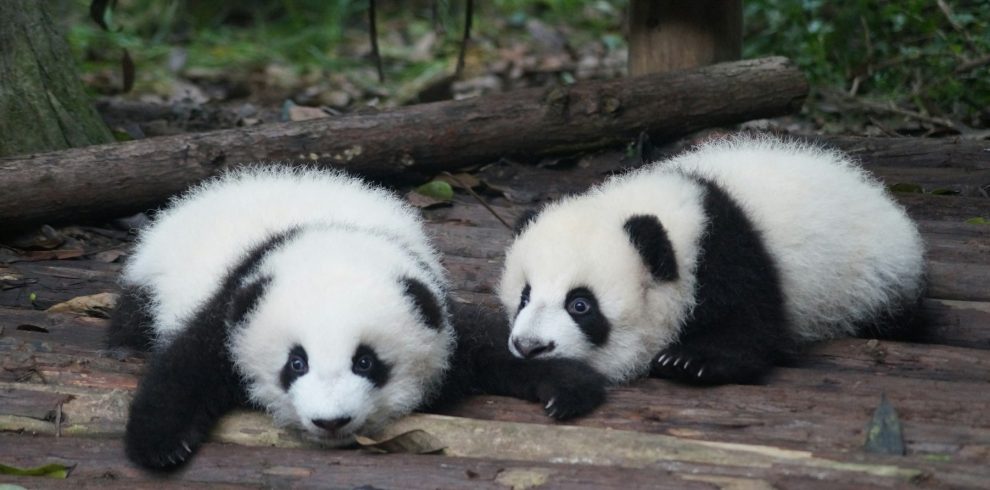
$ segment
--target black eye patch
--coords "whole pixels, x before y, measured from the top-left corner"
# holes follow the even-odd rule
[[[299,345],[294,345],[290,351],[284,364],[280,374],[280,383],[284,390],[288,391],[294,381],[308,372],[308,358],[305,349]]]
[[[517,309],[517,313],[523,309],[528,304],[530,300],[531,286],[527,283],[522,291],[519,305]]]
[[[610,324],[599,308],[596,296],[591,290],[585,287],[579,287],[569,291],[564,302],[563,306],[591,343],[596,346],[602,346],[607,342],[610,331]]]
[[[364,344],[360,344],[357,348],[352,358],[352,372],[357,375],[369,379],[376,387],[380,388],[386,384],[389,379],[391,371],[391,366],[387,363],[379,358],[376,352],[370,347]]]

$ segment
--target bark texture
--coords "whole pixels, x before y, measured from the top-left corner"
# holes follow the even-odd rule
[[[83,146],[114,141],[113,137],[91,104],[80,81],[80,76],[70,51],[61,33],[55,28],[50,11],[52,2],[29,0],[3,0],[0,5],[0,103],[0,156],[5,156]]]
[[[689,2],[674,0],[631,0],[629,10],[629,74],[634,75],[664,72],[697,67],[719,62],[739,59],[741,55],[743,21],[741,0],[700,0]]]

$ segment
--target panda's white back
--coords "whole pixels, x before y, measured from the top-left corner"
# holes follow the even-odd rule
[[[182,321],[213,293],[229,270],[255,245],[277,232],[304,225],[319,224],[344,224],[379,231],[405,243],[439,278],[443,274],[435,254],[420,226],[419,218],[392,194],[340,173],[264,166],[233,171],[197,187],[171,203],[141,236],[138,244],[123,273],[124,285],[143,286],[152,294],[153,329],[161,336],[167,337],[183,325]]]
[[[855,333],[855,322],[876,317],[893,305],[898,305],[918,295],[923,282],[923,247],[920,235],[902,208],[893,202],[880,185],[839,153],[772,139],[735,138],[702,146],[697,150],[658,165],[651,171],[664,172],[676,170],[712,180],[736,200],[760,231],[779,268],[788,311],[795,333],[807,341]]]

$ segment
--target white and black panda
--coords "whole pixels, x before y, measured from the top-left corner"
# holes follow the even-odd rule
[[[109,346],[152,350],[152,357],[133,401],[125,435],[125,450],[132,460],[148,468],[172,469],[187,460],[222,415],[241,404],[267,409],[279,424],[303,429],[304,433],[325,443],[347,443],[357,433],[372,432],[391,420],[431,402],[451,401],[472,390],[511,395],[546,402],[557,398],[565,409],[559,416],[579,415],[601,402],[605,393],[586,380],[601,376],[582,363],[553,361],[538,371],[504,351],[507,329],[500,335],[483,312],[464,310],[455,326],[447,309],[447,278],[414,210],[390,193],[338,172],[254,167],[232,172],[199,186],[172,202],[141,235],[122,276],[123,294],[110,324]]]
[[[755,381],[775,363],[807,342],[849,335],[894,336],[918,332],[918,306],[924,283],[923,243],[914,224],[878,183],[839,152],[768,137],[739,136],[705,144],[690,152],[611,179],[581,195],[563,199],[522,220],[506,258],[498,293],[512,323],[509,350],[522,359],[570,358],[584,360],[615,383],[646,374],[699,384]]]

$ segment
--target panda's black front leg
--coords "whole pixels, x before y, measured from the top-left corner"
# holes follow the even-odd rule
[[[488,308],[470,305],[455,305],[452,313],[457,339],[457,345],[451,370],[440,395],[433,406],[439,406],[453,402],[470,393],[483,393],[513,397],[541,403],[547,415],[561,420],[586,414],[604,402],[607,379],[590,366],[580,361],[565,359],[536,359],[526,360],[515,358],[508,350],[508,326],[503,316]]]
[[[150,469],[170,471],[185,463],[206,438],[220,417],[243,403],[246,397],[240,380],[230,361],[221,328],[209,329],[194,325],[182,333],[165,350],[153,356],[132,403],[125,433],[125,450],[128,457],[137,464]]]
[[[691,384],[710,385],[733,383],[756,383],[789,350],[783,334],[783,325],[774,325],[762,323],[747,323],[742,319],[727,319],[718,326],[695,325],[689,330],[683,333],[680,339],[661,350],[652,360],[650,374],[654,377],[665,378]]]
[[[474,382],[483,392],[497,395],[510,396],[540,403],[548,416],[559,420],[563,420],[587,414],[604,402],[606,394],[607,379],[588,365],[579,361],[567,359],[538,359],[530,360],[516,359],[509,354],[494,353],[478,358],[485,365],[490,367],[481,371]]]

